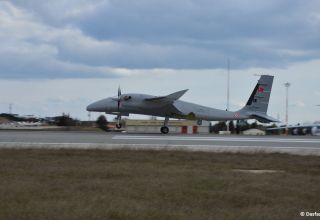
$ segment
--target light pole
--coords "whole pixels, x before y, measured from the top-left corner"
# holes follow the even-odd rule
[[[12,114],[12,106],[13,106],[10,102],[9,107],[9,114]]]
[[[230,103],[229,104],[230,98],[230,61],[228,57],[227,62],[227,71],[228,69],[227,76],[227,111],[229,111]]]
[[[228,57],[227,62],[227,71],[228,69],[227,74],[227,109],[225,110],[229,111],[230,103],[230,61]],[[227,129],[228,133],[230,131],[229,127],[229,123],[227,121],[226,125],[227,123]]]
[[[289,87],[292,85],[288,82],[283,85],[286,87],[286,116],[285,120],[286,124],[286,135],[288,135],[288,116],[289,118],[288,114],[289,100]]]

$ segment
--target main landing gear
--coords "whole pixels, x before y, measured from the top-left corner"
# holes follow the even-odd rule
[[[162,128],[161,126],[161,133],[164,134],[168,134],[169,132],[169,128],[167,126],[163,126]]]
[[[161,133],[164,134],[168,134],[169,132],[168,124],[169,120],[169,117],[166,117],[164,123],[164,124],[161,128]]]

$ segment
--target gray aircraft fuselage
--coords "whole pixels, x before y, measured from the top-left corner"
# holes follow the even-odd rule
[[[154,98],[158,97],[145,94],[131,94],[124,94],[121,96],[123,100],[120,106],[120,113],[124,115],[132,114],[151,115],[151,116],[166,117],[181,119],[183,119],[213,121],[239,120],[248,119],[250,116],[238,112],[234,112],[212,108],[183,101],[177,100],[170,104],[166,105],[160,102],[151,103],[145,99]],[[108,113],[117,114],[117,101],[113,98],[106,98],[92,104],[87,107],[87,111],[103,112]],[[126,96],[129,99],[125,100]]]

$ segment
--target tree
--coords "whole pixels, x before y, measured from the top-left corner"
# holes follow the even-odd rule
[[[239,133],[246,130],[250,129],[250,125],[248,124],[247,120],[239,120],[237,123],[237,132],[239,132]]]
[[[218,123],[212,126],[211,128],[211,132],[218,133],[220,132],[218,131],[226,131],[227,127],[225,122],[218,122]]]
[[[229,130],[232,134],[236,133],[236,131],[235,126],[233,121],[230,121],[229,124]]]
[[[71,118],[69,114],[67,114],[63,113],[62,116],[59,116],[55,117],[55,124],[58,126],[74,126],[78,123],[77,122],[75,119]]]
[[[96,123],[99,128],[106,131],[108,130],[107,126],[108,122],[105,116],[104,115],[100,115],[97,119]]]
[[[151,115],[150,120],[157,120],[157,117],[156,116],[152,116]]]
[[[258,125],[256,121],[254,122],[250,125],[251,130],[252,129],[258,129]]]
[[[240,120],[237,120],[235,126],[235,130],[236,134],[240,134]]]
[[[267,127],[266,128],[266,133],[270,135],[278,135],[282,134],[283,131],[285,131],[284,127],[283,129],[279,129],[269,130],[267,129],[278,128],[278,127],[274,122],[273,124]]]

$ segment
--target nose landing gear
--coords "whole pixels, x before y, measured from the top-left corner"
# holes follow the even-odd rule
[[[117,118],[117,122],[116,127],[117,129],[121,129],[122,127],[121,119],[121,115],[118,115]]]

